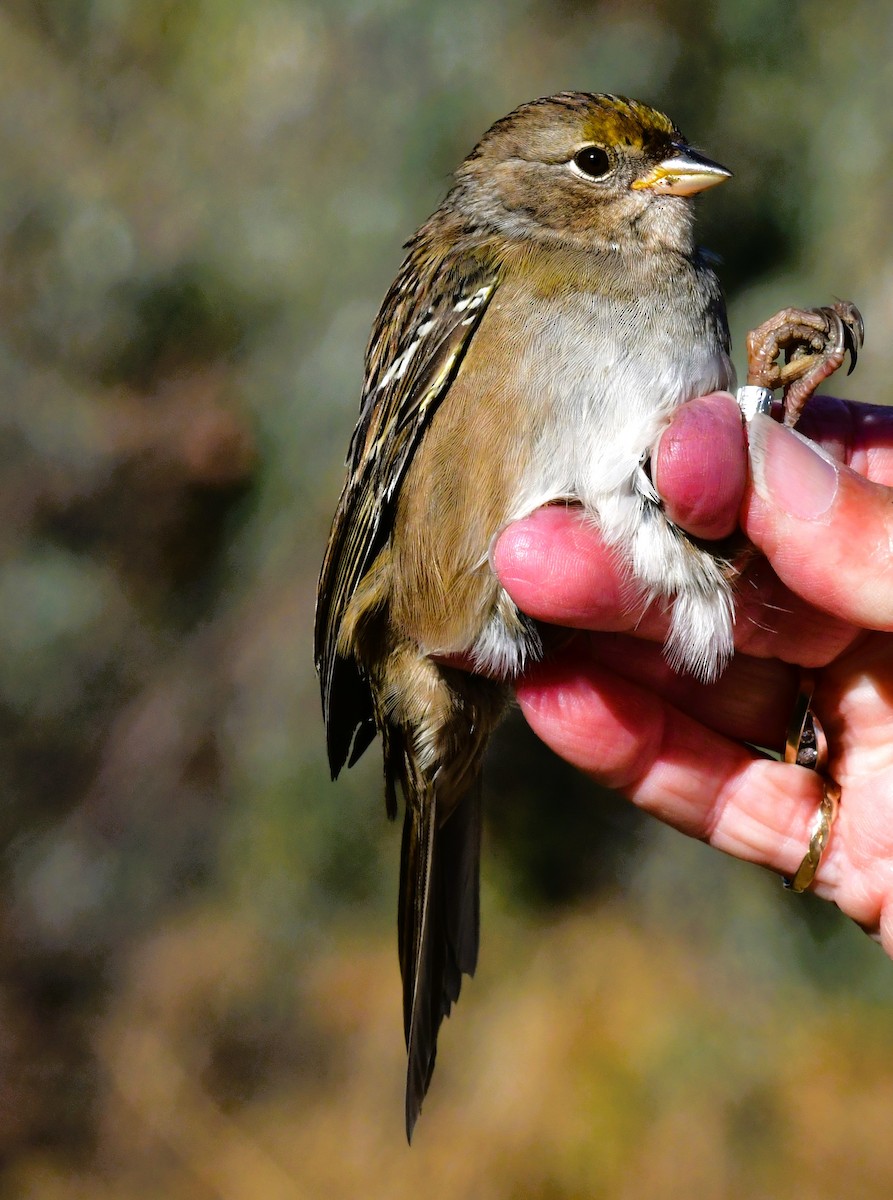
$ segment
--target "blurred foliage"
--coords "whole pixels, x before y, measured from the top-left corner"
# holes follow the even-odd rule
[[[352,1196],[600,1197],[888,1194],[893,1182],[884,1124],[893,1094],[889,963],[828,907],[783,895],[776,881],[648,824],[556,762],[514,720],[497,741],[490,764],[482,969],[445,1034],[437,1079],[411,1155],[401,1136],[402,1047],[393,937],[398,833],[384,822],[375,752],[335,787],[328,782],[309,642],[315,580],[358,398],[366,333],[408,236],[444,193],[450,171],[490,122],[521,101],[564,88],[620,91],[664,107],[698,145],[735,169],[736,179],[703,203],[702,239],[723,256],[735,339],[779,306],[851,295],[867,314],[868,345],[854,381],[862,398],[883,400],[892,365],[893,258],[887,200],[893,153],[893,25],[871,0],[615,2],[340,0],[10,0],[0,7],[0,776],[4,854],[0,874],[0,1145],[3,1192],[49,1198]]]

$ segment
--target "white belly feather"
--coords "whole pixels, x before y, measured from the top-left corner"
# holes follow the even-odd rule
[[[734,612],[731,588],[716,557],[696,547],[667,520],[642,465],[675,407],[694,396],[734,386],[734,370],[723,346],[667,329],[666,311],[634,303],[619,321],[616,307],[602,312],[600,297],[590,296],[588,304],[565,307],[559,302],[537,312],[536,325],[528,327],[518,365],[542,417],[536,452],[511,505],[510,520],[517,520],[544,504],[563,499],[579,501],[596,522],[605,540],[619,551],[652,601],[675,598],[665,650],[670,664],[708,681],[716,677],[731,655]],[[502,619],[510,600],[503,593],[497,610],[472,649],[475,660],[483,669],[503,674],[520,671],[532,648],[514,623]],[[582,371],[581,364],[598,362],[597,371]],[[597,356],[588,347],[595,335],[599,341]],[[556,354],[556,347],[572,347],[571,353]],[[682,355],[680,344],[698,347]]]

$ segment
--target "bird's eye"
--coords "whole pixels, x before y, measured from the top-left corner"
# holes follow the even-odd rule
[[[608,174],[611,168],[611,159],[607,152],[599,146],[591,145],[583,148],[573,157],[573,164],[584,174],[592,178],[599,179]]]

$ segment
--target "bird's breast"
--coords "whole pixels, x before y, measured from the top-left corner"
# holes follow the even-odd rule
[[[506,321],[505,340],[515,343],[509,391],[518,407],[529,407],[532,416],[523,421],[534,441],[511,502],[510,520],[562,495],[577,498],[597,509],[598,498],[631,487],[641,462],[675,408],[689,398],[734,385],[734,372],[706,295],[695,305],[689,286],[674,298],[639,294],[618,298],[591,291],[538,299],[529,305],[524,320],[515,320],[505,307],[493,313],[493,325]]]
[[[403,486],[393,535],[390,609],[393,621],[430,654],[465,649],[479,638],[502,594],[486,560],[494,538],[509,522],[557,499],[578,499],[593,513],[609,540],[622,543],[641,513],[641,463],[673,409],[686,399],[731,384],[731,367],[719,333],[711,333],[707,312],[689,303],[682,313],[642,289],[629,289],[625,298],[567,288],[540,295],[506,281],[497,289],[454,382],[427,430]],[[496,619],[495,650],[480,653],[481,661],[501,670],[518,640]]]

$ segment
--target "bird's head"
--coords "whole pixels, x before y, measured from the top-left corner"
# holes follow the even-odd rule
[[[607,94],[563,93],[524,104],[494,124],[459,168],[452,202],[475,222],[510,239],[531,239],[592,249],[672,247],[683,251],[691,247],[691,196],[728,178],[731,172],[693,150],[667,116],[639,102]]]

